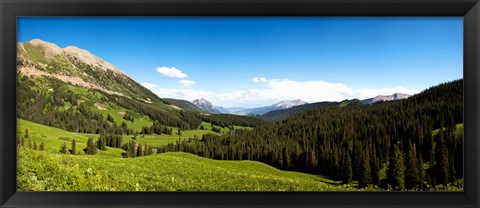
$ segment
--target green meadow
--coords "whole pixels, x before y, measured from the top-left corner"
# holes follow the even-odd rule
[[[37,151],[22,147],[18,152],[18,189],[22,191],[149,191],[321,191],[344,190],[360,190],[349,186],[343,186],[326,183],[330,180],[318,176],[296,172],[282,171],[258,162],[248,161],[222,161],[209,159],[182,152],[171,152],[136,158],[100,157],[93,155],[68,155],[58,154],[47,151]]]
[[[377,187],[368,186],[362,189],[356,188],[356,180],[347,185],[341,185],[341,181],[334,181],[320,175],[316,175],[290,171],[283,171],[259,162],[249,161],[223,161],[204,158],[189,153],[177,152],[171,152],[133,158],[122,158],[123,149],[107,147],[107,151],[98,150],[96,155],[85,155],[82,150],[86,146],[88,138],[92,137],[96,140],[99,135],[75,133],[34,123],[26,120],[18,119],[18,126],[17,137],[24,137],[28,128],[28,136],[23,147],[18,147],[18,156],[17,183],[19,191],[149,191],[382,191]],[[206,133],[219,134],[211,130],[211,124],[203,122],[204,129],[182,131],[182,135],[176,135],[176,128],[173,135],[139,135],[134,142],[156,146],[162,146],[183,139],[198,137]],[[76,139],[78,155],[64,154],[59,153],[61,145],[65,142],[70,150],[72,139]],[[44,142],[44,151],[29,149],[30,143],[39,145]],[[381,178],[385,178],[387,165],[385,164],[380,172]],[[450,187],[443,190],[458,191],[456,187]],[[133,136],[124,136],[125,141],[131,140]],[[463,129],[461,124],[457,130]],[[229,130],[222,128],[222,132]],[[440,186],[436,190],[442,190]]]
[[[22,191],[127,191],[135,190],[140,191],[296,191],[360,190],[350,185],[338,185],[338,182],[330,180],[321,176],[289,171],[282,171],[262,163],[250,161],[223,161],[204,158],[192,154],[180,152],[172,152],[134,158],[122,158],[121,154],[125,150],[108,147],[106,151],[98,150],[96,155],[85,155],[82,150],[85,146],[89,137],[98,138],[99,135],[75,133],[18,119],[18,126],[17,137],[23,137],[28,128],[28,136],[23,147],[18,147],[18,189]],[[140,134],[136,139],[136,143],[147,143],[152,146],[158,146],[176,142],[179,138],[183,139],[208,133],[212,133],[210,123],[202,123],[206,130],[192,130],[182,131],[182,135],[146,135],[143,139]],[[72,139],[77,141],[77,151],[80,155],[63,154],[59,153],[61,145],[65,142],[70,150]],[[44,151],[29,149],[29,142],[39,144],[44,143]],[[125,135],[124,139],[132,139]]]

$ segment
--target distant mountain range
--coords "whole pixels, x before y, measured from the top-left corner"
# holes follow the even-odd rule
[[[367,99],[362,100],[354,99],[350,100],[346,100],[339,102],[319,102],[296,106],[287,109],[277,110],[271,111],[267,113],[262,115],[261,117],[269,121],[278,121],[283,120],[287,118],[291,115],[295,113],[301,112],[320,107],[324,107],[337,106],[341,107],[359,105],[368,105],[373,104],[379,102],[391,101],[403,99],[410,97],[410,95],[397,93],[390,95],[382,95]]]
[[[221,113],[233,114],[240,115],[261,116],[269,120],[276,120],[283,119],[289,116],[290,114],[307,110],[318,107],[327,106],[348,106],[353,105],[372,104],[378,102],[390,101],[404,99],[405,99],[411,96],[407,94],[398,93],[390,95],[380,95],[375,97],[362,100],[355,99],[349,100],[345,100],[341,102],[319,102],[310,104],[304,101],[299,99],[295,100],[283,101],[278,102],[272,105],[254,108],[247,108],[237,107],[227,108],[220,106],[214,105],[209,101],[204,98],[198,99],[190,102],[203,111],[216,114]]]
[[[250,115],[254,116],[258,115],[262,115],[272,111],[277,110],[287,109],[296,106],[307,104],[308,103],[299,99],[287,101],[281,101],[276,103],[269,106],[260,107],[254,108],[247,108],[237,107],[227,108],[219,106],[215,106],[209,101],[203,98],[200,99],[196,99],[191,102],[199,108],[207,112],[212,113],[225,113],[239,115]]]
[[[278,102],[269,106],[254,108],[243,109],[231,112],[231,113],[239,115],[263,115],[269,112],[277,110],[287,109],[296,106],[307,104],[307,102],[297,99],[298,100],[282,101]]]

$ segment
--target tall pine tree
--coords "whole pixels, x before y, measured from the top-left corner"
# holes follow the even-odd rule
[[[342,174],[343,174],[342,178],[342,182],[343,184],[347,184],[351,183],[352,177],[352,169],[351,156],[348,149],[347,151],[346,149],[343,163]]]
[[[71,144],[71,148],[70,152],[72,155],[76,155],[77,154],[76,149],[76,141],[77,140],[73,139]]]
[[[368,153],[367,152],[363,152],[361,157],[360,174],[359,172],[358,184],[359,188],[363,188],[365,187],[370,183],[371,179],[371,175],[370,170],[371,172],[370,162],[370,158]]]
[[[389,151],[391,152],[389,160],[389,163],[387,171],[387,181],[388,183],[392,188],[394,190],[400,191],[404,189],[404,169],[403,156],[397,144],[393,145],[393,150]]]
[[[418,171],[418,167],[416,159],[412,151],[407,151],[409,152],[405,154],[405,188],[408,189],[420,188],[422,182],[420,179]]]
[[[448,182],[449,176],[449,169],[448,154],[446,146],[444,140],[444,132],[443,128],[441,128],[437,136],[437,140],[435,144],[435,178],[436,184],[440,184],[447,185],[449,181]]]

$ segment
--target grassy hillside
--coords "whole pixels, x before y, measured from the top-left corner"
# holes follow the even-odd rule
[[[162,191],[352,191],[367,190],[374,191],[379,189],[370,187],[363,189],[357,189],[354,183],[347,185],[339,185],[339,181],[333,181],[322,176],[288,171],[282,171],[262,163],[250,161],[223,161],[209,159],[182,152],[171,152],[136,158],[122,158],[120,154],[124,150],[107,147],[106,151],[98,151],[98,155],[64,155],[58,153],[61,144],[66,141],[69,147],[71,139],[75,138],[77,142],[77,150],[79,151],[85,147],[87,139],[91,136],[95,138],[98,135],[73,133],[19,119],[18,123],[19,129],[17,133],[20,137],[25,135],[26,128],[30,137],[26,139],[26,143],[35,141],[39,144],[45,142],[45,151],[33,150],[26,147],[19,147],[18,156],[18,187],[20,191]],[[144,138],[138,138],[137,142],[159,145],[175,142],[178,138],[158,135],[148,135]],[[209,129],[186,131],[182,138],[203,133],[212,133]],[[202,124],[206,126],[211,126],[207,123]]]
[[[25,139],[25,147],[19,147],[18,158],[18,188],[22,191],[38,191],[42,190],[53,191],[151,191],[155,190],[170,191],[220,191],[224,190],[233,191],[290,191],[299,190],[306,191],[359,190],[350,185],[346,186],[336,185],[338,183],[319,176],[295,172],[282,171],[258,162],[246,161],[221,161],[203,158],[187,153],[170,153],[156,154],[139,158],[122,158],[121,154],[125,150],[108,147],[106,151],[97,150],[98,155],[85,155],[81,150],[86,147],[88,136],[96,139],[99,135],[75,133],[18,119],[17,137],[23,137],[27,128],[29,137]],[[207,130],[195,130],[183,131],[182,136],[154,135],[147,135],[143,138],[139,136],[135,142],[157,146],[175,142],[180,138],[187,138],[196,135],[200,137],[205,133],[217,133],[210,131],[211,124],[203,122]],[[77,151],[81,155],[59,154],[60,147],[65,141],[69,149],[74,138],[77,143]],[[28,148],[30,142],[39,145],[43,142],[45,146],[45,151],[33,150]],[[126,141],[132,138],[125,136]]]
[[[355,190],[351,187],[332,185],[322,181],[329,181],[319,176],[295,172],[281,171],[261,163],[249,161],[220,161],[199,157],[191,154],[178,152],[172,153],[166,153],[140,158],[129,159],[80,155],[64,155],[43,151],[38,151],[22,148],[18,151],[18,189],[22,191],[143,191],[300,191]]]
[[[27,128],[29,137],[24,139],[26,144],[31,140],[32,144],[36,142],[39,146],[42,141],[45,145],[45,151],[54,153],[58,153],[62,144],[66,142],[69,148],[73,139],[75,139],[77,144],[77,151],[81,151],[81,149],[85,148],[89,137],[93,137],[95,141],[99,138],[97,134],[91,134],[75,133],[52,127],[47,126],[24,120],[18,118],[17,123],[17,137],[24,137]],[[181,131],[181,135],[177,134],[179,128],[173,127],[173,135],[166,135],[164,134],[160,135],[154,134],[137,136],[135,142],[145,144],[146,142],[149,146],[153,146],[155,147],[169,144],[170,143],[175,143],[180,139],[201,138],[203,134],[215,134],[219,135],[219,133],[212,131],[212,124],[204,122],[201,124],[206,128],[203,130],[198,129],[194,130],[189,130]],[[121,157],[121,154],[124,150],[116,148],[107,147],[107,151],[98,151],[98,155],[102,156],[103,155],[115,157]],[[132,141],[132,135],[123,135],[124,142]],[[219,127],[222,133],[228,133],[229,129]],[[234,126],[237,129],[251,129],[251,127]]]
[[[455,133],[454,131],[455,136],[459,136],[462,135],[463,137],[463,123],[461,124],[456,124],[455,129]],[[434,137],[439,133],[440,129],[436,129],[432,131],[432,136]],[[446,129],[444,128],[443,128],[444,130]]]

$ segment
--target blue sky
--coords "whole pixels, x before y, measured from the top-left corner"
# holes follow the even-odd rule
[[[250,107],[268,105],[282,100],[301,99],[310,102],[358,98],[362,99],[377,95],[398,92],[413,94],[437,84],[463,77],[463,21],[461,17],[421,17],[417,18],[347,17],[236,17],[215,17],[99,18],[90,17],[68,18],[23,17],[18,19],[17,41],[26,42],[37,38],[64,47],[73,45],[86,50],[112,64],[160,96],[192,100],[203,96],[214,104],[228,107],[239,106]]]

